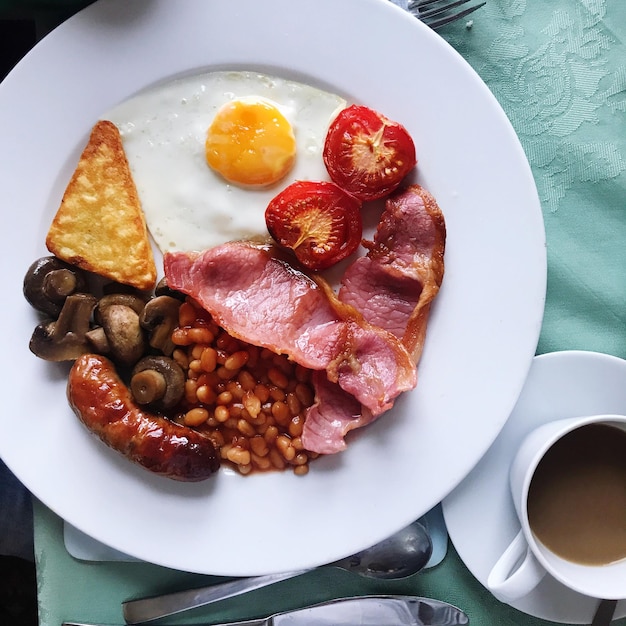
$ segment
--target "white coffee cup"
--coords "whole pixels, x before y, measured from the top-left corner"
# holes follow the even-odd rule
[[[574,591],[596,598],[617,599],[626,598],[626,558],[600,565],[582,564],[559,556],[538,539],[529,522],[528,498],[531,482],[540,463],[551,449],[567,435],[585,426],[601,424],[618,428],[626,433],[626,416],[616,415],[597,415],[559,420],[542,425],[530,433],[523,441],[515,457],[510,470],[510,486],[515,506],[521,525],[521,530],[493,567],[487,581],[487,585],[494,595],[504,601],[520,598],[528,594],[542,579],[547,573]],[[587,430],[574,434],[581,440],[591,431]]]

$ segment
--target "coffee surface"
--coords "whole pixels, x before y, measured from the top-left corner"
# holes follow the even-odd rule
[[[554,553],[567,560],[586,565],[604,565],[626,558],[626,432],[618,428],[601,424],[590,424],[582,427],[566,435],[548,451],[538,466],[531,482],[528,498],[528,514],[530,525],[537,538]]]

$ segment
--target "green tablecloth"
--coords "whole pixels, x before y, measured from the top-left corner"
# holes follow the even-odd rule
[[[447,27],[440,33],[464,56],[484,80],[500,102],[518,134],[533,170],[543,207],[548,243],[548,288],[545,317],[537,352],[571,349],[595,350],[626,358],[626,1],[614,0],[487,0],[488,4],[468,20]],[[204,577],[176,572],[143,563],[91,563],[75,561],[64,549],[61,520],[42,505],[35,502],[35,540],[38,572],[41,626],[59,626],[62,619],[121,624],[121,600],[198,584]],[[239,619],[297,605],[300,597],[315,601],[350,593],[407,593],[431,596],[457,604],[467,611],[474,626],[492,624],[534,626],[545,623],[497,602],[468,572],[451,545],[446,559],[436,567],[404,581],[372,583],[340,572],[316,571],[299,580],[284,582],[276,589],[259,591],[243,600],[226,601],[210,614],[211,621]],[[55,3],[64,11],[80,3],[51,1],[31,4],[47,11]],[[206,610],[185,617],[190,623],[208,617]],[[24,9],[28,2],[0,2],[0,9],[13,5]],[[626,626],[626,618],[615,622]]]
[[[490,0],[475,18],[471,31],[451,27],[443,36],[465,57],[492,90],[513,124],[530,162],[542,204],[548,247],[548,287],[545,315],[537,353],[568,349],[586,349],[626,357],[626,135],[626,3],[613,0]]]
[[[261,616],[301,606],[303,598],[312,603],[338,597],[362,594],[412,594],[442,599],[462,608],[470,617],[472,626],[538,626],[550,623],[531,617],[495,600],[464,566],[453,547],[449,546],[447,555],[440,564],[421,573],[400,581],[374,581],[334,569],[317,570],[295,579],[280,583],[273,588],[255,591],[243,597],[223,601],[209,608],[198,609],[181,616],[160,620],[159,624],[183,624],[215,623]],[[123,624],[120,602],[132,598],[158,594],[227,580],[179,572],[143,563],[115,562],[81,562],[69,555],[63,544],[63,521],[42,504],[35,501],[36,555],[39,574],[39,605],[41,626],[60,626],[62,619],[103,624]],[[620,626],[626,625],[625,619],[618,622]]]

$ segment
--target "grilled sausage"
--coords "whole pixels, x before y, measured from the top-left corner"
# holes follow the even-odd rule
[[[114,364],[108,359],[99,355],[89,354],[77,358],[70,372],[68,382],[68,399],[75,413],[88,429],[109,446],[150,471],[179,481],[198,481],[206,479],[218,470],[220,462],[212,441],[192,429],[177,424],[159,415],[149,413],[135,403],[128,388],[117,374]]]

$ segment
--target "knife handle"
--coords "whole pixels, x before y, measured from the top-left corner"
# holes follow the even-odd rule
[[[617,604],[617,600],[602,599],[598,604],[591,626],[609,626],[613,618]]]
[[[239,579],[221,584],[181,591],[155,597],[127,601],[121,604],[124,618],[127,624],[138,624],[164,617],[202,606],[264,587],[302,574],[309,570],[302,570],[292,572]]]

